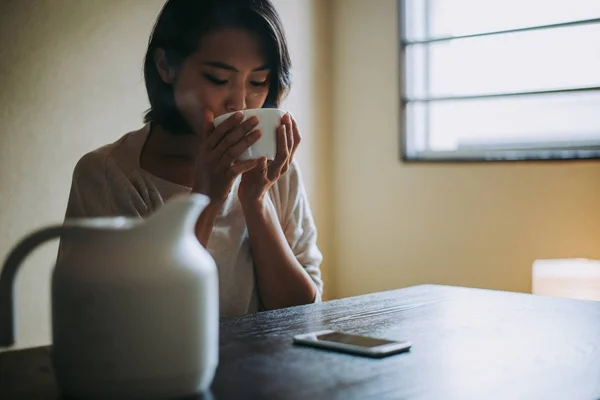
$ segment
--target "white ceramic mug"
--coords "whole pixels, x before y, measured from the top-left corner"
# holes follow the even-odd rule
[[[270,160],[274,160],[277,152],[277,147],[276,130],[281,124],[281,120],[287,111],[275,108],[262,108],[260,109],[250,109],[241,111],[244,115],[243,121],[253,116],[259,117],[259,123],[254,130],[260,130],[262,134],[261,138],[255,143],[239,157],[240,161],[265,157]],[[221,115],[214,119],[213,123],[216,128],[218,126],[236,112]]]

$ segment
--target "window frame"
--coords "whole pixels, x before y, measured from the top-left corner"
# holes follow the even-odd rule
[[[450,37],[438,37],[421,40],[408,40],[405,20],[407,7],[406,2],[415,0],[397,0],[397,17],[399,52],[399,67],[400,125],[400,157],[403,162],[418,163],[434,163],[438,162],[449,163],[528,162],[536,162],[587,161],[600,159],[600,132],[598,132],[598,139],[578,146],[551,145],[550,140],[547,146],[541,147],[532,146],[528,149],[526,145],[513,149],[474,148],[473,150],[464,150],[438,151],[432,150],[409,152],[410,134],[408,130],[408,115],[407,110],[410,103],[425,103],[435,101],[454,101],[513,97],[520,96],[566,93],[600,92],[600,86],[578,87],[561,89],[498,93],[444,97],[416,98],[412,99],[407,97],[406,47],[416,44],[427,44],[444,41],[532,31],[590,24],[600,24],[600,18],[594,18],[567,22],[461,35]],[[426,57],[425,87],[428,92],[430,75],[429,70],[429,50],[426,45],[424,52]],[[430,0],[419,0],[425,2],[425,32],[428,32]],[[425,107],[425,114],[429,114],[429,108]],[[428,116],[425,121],[426,127],[429,123]]]

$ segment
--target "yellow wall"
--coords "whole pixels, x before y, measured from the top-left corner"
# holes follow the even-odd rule
[[[398,33],[396,0],[334,0],[333,44],[334,64],[334,148],[335,275],[336,296],[340,297],[423,283],[440,283],[528,292],[531,288],[531,264],[536,257],[600,257],[600,162],[495,164],[404,164],[399,161]]]
[[[147,107],[141,64],[152,23],[162,4],[161,0],[116,1],[21,0],[0,2],[0,111],[0,205],[0,258],[4,258],[9,249],[25,234],[41,226],[62,221],[74,166],[79,157],[89,150],[114,140],[125,132],[140,126],[142,113]],[[48,343],[50,339],[49,312],[49,281],[51,266],[56,256],[56,242],[42,247],[25,262],[17,278],[17,346],[22,347]]]
[[[126,132],[140,127],[142,113],[148,106],[142,75],[142,61],[149,34],[164,0],[16,0],[0,2],[0,104],[0,259],[4,259],[10,248],[27,233],[41,226],[62,222],[73,168],[80,156],[90,150],[115,140]],[[317,0],[277,0],[276,4],[284,20],[290,43],[296,81],[291,94],[284,106],[293,112],[303,130],[304,142],[298,156],[305,173],[306,184],[318,224],[323,230],[319,240],[325,254],[328,250],[326,219],[329,205],[320,195],[326,176],[319,172],[329,160],[323,156],[327,143],[322,140],[320,130],[326,129],[328,124],[322,105],[330,91],[322,92],[323,71],[317,67],[318,52],[324,52],[318,30],[323,29],[322,4]],[[50,243],[37,250],[23,265],[17,277],[17,348],[50,343],[49,306],[50,269],[56,256],[56,243]]]

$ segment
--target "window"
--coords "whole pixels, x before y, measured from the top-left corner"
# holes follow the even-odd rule
[[[404,127],[403,157],[407,160],[502,160],[600,158],[600,0],[399,0],[402,49],[401,54]]]

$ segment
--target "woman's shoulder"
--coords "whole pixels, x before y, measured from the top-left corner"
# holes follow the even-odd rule
[[[123,135],[113,142],[97,148],[84,154],[76,163],[74,170],[74,176],[84,176],[88,177],[91,175],[101,174],[106,175],[107,165],[109,169],[122,169],[124,170],[133,168],[137,165],[139,153],[143,144],[143,137],[144,133],[142,128],[141,130],[129,132]],[[137,144],[141,141],[141,145]]]
[[[91,175],[96,175],[98,174],[105,175],[106,161],[110,154],[109,150],[102,147],[85,154],[78,160],[73,171],[74,179],[88,177]]]

